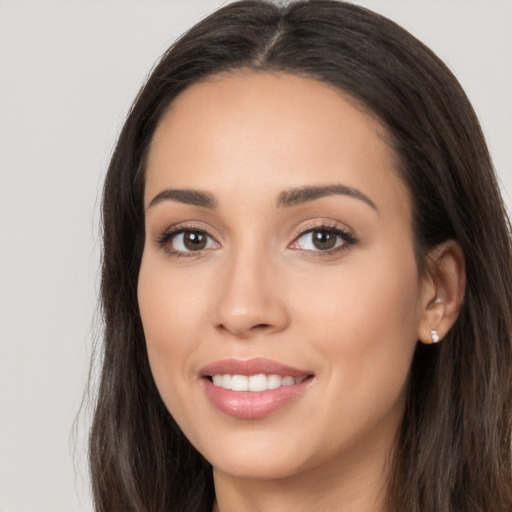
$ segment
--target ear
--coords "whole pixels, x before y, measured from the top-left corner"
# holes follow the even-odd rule
[[[464,297],[466,276],[464,256],[459,244],[454,240],[449,240],[433,248],[427,257],[428,271],[422,282],[422,308],[417,339],[426,344],[435,342],[431,331],[436,331],[439,341],[445,336],[457,319]]]

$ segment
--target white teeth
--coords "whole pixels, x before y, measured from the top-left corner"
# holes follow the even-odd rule
[[[269,375],[268,378],[268,389],[275,389],[281,387],[282,379],[279,375]]]
[[[289,386],[295,384],[295,380],[293,377],[289,377],[287,376],[282,379],[282,386]]]
[[[247,391],[249,388],[249,379],[247,376],[241,375],[233,375],[231,381],[231,389],[235,391]]]
[[[276,389],[282,386],[290,386],[302,382],[306,377],[294,378],[290,376],[281,377],[280,375],[272,374],[271,375],[259,374],[249,376],[241,375],[219,374],[211,376],[214,385],[225,389],[237,391],[253,391],[255,392]]]
[[[232,376],[228,374],[224,374],[223,376],[222,374],[222,378],[220,386],[226,389],[231,389],[231,384]]]
[[[267,379],[266,375],[262,374],[257,374],[259,375],[254,375],[249,377],[249,385],[248,387],[249,391],[263,391],[267,389]]]

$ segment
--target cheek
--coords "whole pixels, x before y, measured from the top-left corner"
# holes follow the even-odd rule
[[[416,344],[416,336],[420,310],[418,274],[414,258],[396,258],[393,254],[382,251],[373,258],[350,263],[329,269],[329,277],[309,283],[293,293],[303,298],[294,302],[297,308],[295,316],[300,324],[296,330],[301,333],[300,338],[310,344],[305,349],[319,365],[322,385],[322,405],[318,404],[314,427],[321,433],[317,439],[330,439],[331,448],[326,448],[319,440],[315,450],[319,457],[325,456],[332,447],[344,447],[348,443],[366,436],[371,439],[370,432],[380,432],[391,437],[403,413],[406,386],[410,365]]]
[[[300,316],[304,319],[323,319],[315,324],[325,330],[340,334],[345,339],[345,333],[358,340],[358,344],[366,342],[374,344],[396,329],[394,338],[404,336],[415,336],[415,330],[419,317],[420,295],[420,284],[416,264],[412,250],[391,250],[386,246],[379,251],[368,251],[360,255],[355,253],[338,267],[325,268],[323,276],[317,276],[293,291],[293,295],[300,295],[302,299],[296,302],[305,306]],[[374,340],[366,338],[365,333],[381,333]]]
[[[188,354],[195,350],[199,337],[195,335],[201,314],[201,292],[191,283],[183,282],[169,271],[169,267],[151,256],[143,257],[138,284],[138,296],[139,308],[145,336],[149,362],[155,382],[166,405],[170,408],[180,387],[191,374],[191,370],[188,365]]]
[[[336,269],[330,268],[329,278],[309,284],[294,294],[301,294],[303,300],[295,302],[301,310],[295,316],[300,318],[301,329],[307,339],[316,339],[316,347],[330,363],[328,371],[341,389],[352,392],[361,399],[366,399],[373,394],[380,397],[386,388],[389,393],[388,400],[392,398],[393,390],[397,395],[405,384],[414,350],[417,342],[416,338],[420,316],[420,293],[417,269],[412,251],[403,253],[400,257],[388,250],[373,253],[371,258],[353,259]]]
[[[173,271],[173,266],[166,261],[164,257],[152,253],[143,256],[138,283],[138,299],[140,312],[148,344],[163,342],[172,345],[173,350],[180,350],[180,345],[187,345],[184,339],[196,329],[208,303],[206,299],[205,289],[201,286],[204,282],[198,272],[190,271]],[[172,339],[173,343],[169,343]]]

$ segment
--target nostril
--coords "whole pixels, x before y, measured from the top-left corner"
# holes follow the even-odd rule
[[[272,327],[270,324],[266,324],[263,323],[259,324],[258,324],[252,327],[251,329],[256,330],[267,330],[271,328]]]
[[[273,326],[271,324],[263,323],[253,325],[248,327],[246,326],[241,327],[233,325],[234,326],[229,326],[221,323],[217,325],[217,329],[221,331],[227,331],[232,332],[238,335],[243,335],[243,332],[247,334],[251,332],[265,332],[273,329]]]

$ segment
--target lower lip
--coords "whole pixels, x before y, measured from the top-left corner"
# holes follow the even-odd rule
[[[222,412],[231,416],[243,419],[253,419],[265,416],[277,410],[302,395],[309,386],[311,382],[311,378],[306,379],[300,383],[288,386],[282,386],[276,389],[268,390],[259,392],[247,391],[234,391],[225,389],[219,386],[214,385],[208,378],[202,379],[205,392],[210,401]]]

